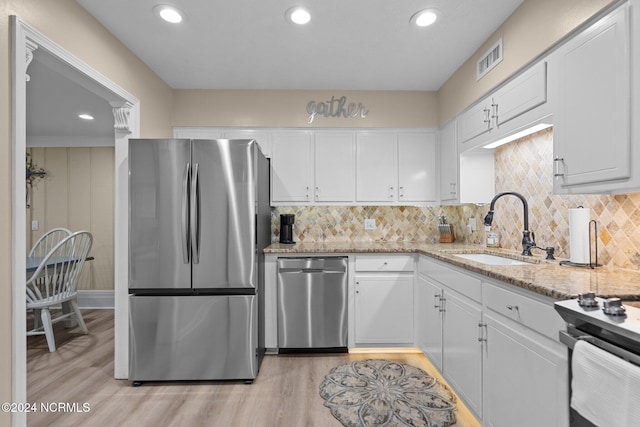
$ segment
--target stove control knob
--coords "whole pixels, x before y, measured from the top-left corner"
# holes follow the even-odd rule
[[[619,316],[625,315],[625,308],[622,304],[620,298],[609,298],[603,301],[603,309],[604,313],[608,315]]]
[[[595,298],[595,293],[593,292],[585,292],[578,294],[578,304],[582,307],[596,307],[598,306],[598,302]]]

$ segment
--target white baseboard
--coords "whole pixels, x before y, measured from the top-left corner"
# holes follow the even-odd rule
[[[78,290],[77,297],[78,306],[82,309],[114,309],[114,290]]]

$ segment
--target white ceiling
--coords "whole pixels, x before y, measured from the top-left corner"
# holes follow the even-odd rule
[[[291,89],[360,90],[437,90],[519,6],[522,0],[285,0],[76,0],[166,82],[174,89]],[[113,145],[113,117],[110,106],[87,78],[58,61],[45,51],[36,50],[28,71],[32,79],[27,84],[27,142],[29,146]],[[158,3],[175,5],[186,14],[185,22],[177,26],[160,21],[151,9]],[[426,8],[439,9],[439,19],[433,26],[421,29],[413,28],[409,22],[413,13]],[[296,5],[307,6],[312,14],[311,24],[301,27],[285,22],[285,10]],[[83,110],[92,113],[97,119],[86,123],[76,117]]]
[[[76,0],[174,89],[316,89],[339,90],[437,90],[519,6],[523,0],[260,0]],[[151,9],[158,4],[170,4],[183,11],[187,18],[181,24],[173,25],[160,20]],[[410,26],[411,15],[425,8],[439,9],[439,20],[431,27],[419,29]],[[312,21],[304,27],[285,22],[285,11],[292,6],[306,6],[312,14]]]
[[[114,145],[114,121],[111,105],[105,99],[115,99],[112,94],[84,75],[56,58],[44,49],[36,49],[33,54],[33,60],[26,71],[30,78],[26,85],[26,103],[27,147],[57,147]],[[80,120],[77,116],[82,113],[91,114],[95,119],[91,121]]]

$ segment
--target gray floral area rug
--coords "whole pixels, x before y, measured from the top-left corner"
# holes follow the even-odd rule
[[[333,416],[346,427],[395,426],[433,427],[448,426],[456,422],[455,411],[455,397],[449,389],[424,371],[416,367],[392,361],[371,359],[338,366],[332,369],[320,385],[320,395],[325,401],[324,405],[330,409]]]

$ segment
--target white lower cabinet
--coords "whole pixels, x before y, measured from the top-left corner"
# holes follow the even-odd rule
[[[484,321],[486,325],[486,340],[484,359],[484,375],[486,379],[483,394],[484,398],[483,425],[494,427],[511,427],[568,426],[567,359],[552,351],[540,341],[527,336],[515,328],[516,324],[508,320],[501,319],[497,316],[485,314]]]
[[[482,418],[482,343],[479,339],[481,332],[482,311],[478,304],[464,297],[456,295],[454,291],[444,291],[443,336],[443,375],[464,401],[469,409]]]
[[[567,350],[557,337],[564,324],[553,308],[553,300],[501,282],[489,283],[484,277],[421,255],[418,262],[417,301],[417,342],[421,349],[441,373],[456,393],[484,426],[500,427],[525,426],[568,427],[568,369]]]
[[[568,362],[566,346],[558,342],[558,332],[566,326],[554,309],[552,299],[499,283],[483,282],[484,323],[486,327],[483,359],[484,383],[483,425],[495,427],[520,426],[553,426],[568,427]]]
[[[413,306],[413,291],[412,276],[406,277],[395,275],[380,274],[376,276],[356,276],[355,317],[355,344],[411,344],[413,340],[413,311],[406,308]]]
[[[457,294],[453,291],[436,283],[420,273],[418,277],[417,297],[420,307],[418,317],[418,345],[433,364],[443,375],[469,408],[477,415],[481,416],[482,400],[482,343],[478,341],[479,331],[482,313],[478,304]]]
[[[435,284],[420,273],[417,278],[416,291],[416,304],[417,334],[416,338],[418,347],[422,350],[436,368],[442,372],[442,338],[443,330],[442,326],[443,310],[443,287]]]
[[[479,301],[481,280],[450,267],[443,263],[420,256],[418,270],[418,297],[419,301],[418,330],[419,342],[424,353],[437,368],[476,417],[482,417],[482,342],[478,340],[481,334],[482,309]]]
[[[414,318],[413,307],[414,301],[413,278],[414,262],[413,257],[404,255],[399,256],[385,255],[359,256],[355,260],[354,323],[354,342],[356,346],[385,346],[414,345]]]

